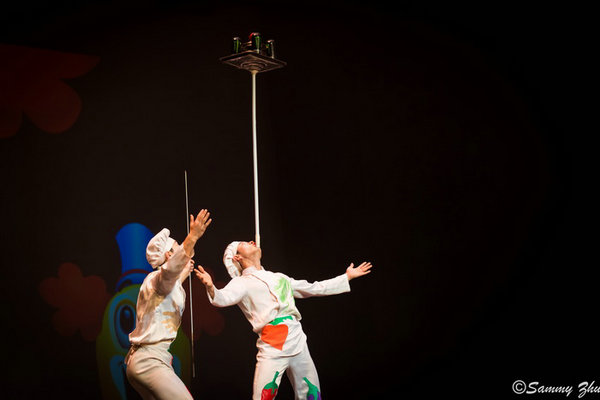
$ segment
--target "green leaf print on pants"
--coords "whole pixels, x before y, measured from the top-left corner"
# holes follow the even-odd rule
[[[261,400],[272,400],[276,397],[278,389],[278,385],[276,384],[276,380],[280,372],[276,371],[273,380],[265,385],[261,393]]]
[[[307,395],[307,400],[321,400],[321,394],[318,388],[318,387],[313,384],[305,377],[304,378],[304,382],[305,380],[308,385],[309,389]]]

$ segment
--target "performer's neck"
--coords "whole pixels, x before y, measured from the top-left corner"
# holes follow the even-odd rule
[[[254,267],[259,270],[262,269],[263,269],[260,262],[260,258],[258,257],[254,257],[256,258],[250,258],[243,260],[242,264],[243,268],[244,269],[252,267]]]

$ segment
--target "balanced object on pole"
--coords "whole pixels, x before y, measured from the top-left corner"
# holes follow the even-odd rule
[[[234,37],[232,45],[233,54],[220,58],[222,62],[250,72],[252,79],[252,128],[253,134],[252,138],[253,148],[254,197],[255,221],[255,242],[257,247],[261,247],[259,217],[258,165],[257,146],[256,111],[256,75],[261,72],[265,72],[284,67],[286,63],[275,58],[275,47],[274,40],[270,39],[264,44],[261,35],[257,31],[250,34],[248,42],[242,43],[239,37]]]
[[[281,68],[287,65],[284,61],[279,60],[275,58],[275,41],[271,39],[263,43],[262,36],[257,31],[250,34],[248,42],[241,42],[240,37],[234,37],[232,46],[233,54],[220,58],[222,62],[233,66],[237,68],[257,73],[270,71],[276,69]]]

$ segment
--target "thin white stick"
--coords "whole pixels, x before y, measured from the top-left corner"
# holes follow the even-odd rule
[[[251,71],[252,77],[252,116],[253,138],[253,153],[254,175],[254,198],[255,220],[255,242],[257,247],[260,247],[259,211],[258,184],[258,168],[257,145],[256,111],[256,77],[257,71]]]
[[[188,278],[189,286],[190,315],[191,331],[191,349],[192,377],[195,378],[195,369],[194,346],[194,328],[193,313],[192,290],[192,279],[191,274]],[[188,195],[187,172],[188,171],[184,171],[185,185],[186,211],[186,220],[187,234],[189,235],[190,228],[189,225],[189,214]]]

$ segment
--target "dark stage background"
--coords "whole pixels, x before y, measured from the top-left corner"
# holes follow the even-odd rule
[[[2,11],[0,98],[2,213],[3,327],[9,370],[4,375],[2,398],[101,398],[95,345],[99,311],[115,293],[122,266],[115,236],[124,225],[137,221],[155,233],[167,226],[178,240],[185,234],[184,168],[190,175],[190,211],[209,208],[215,220],[196,249],[195,261],[211,269],[217,281],[229,280],[221,261],[222,250],[233,239],[253,239],[250,74],[219,63],[218,58],[230,54],[230,38],[256,31],[276,40],[278,56],[288,67],[258,76],[258,125],[263,265],[297,278],[321,280],[343,273],[349,262],[373,261],[373,274],[352,282],[350,294],[297,301],[326,399],[417,398],[517,398],[510,387],[518,379],[552,385],[573,385],[599,379],[595,265],[586,257],[592,253],[582,175],[587,166],[586,131],[574,127],[577,13],[540,2],[422,2],[393,4],[373,2],[199,2],[123,1],[19,2]],[[196,398],[249,399],[257,339],[237,307],[215,311],[199,304],[196,349],[198,376],[189,387]],[[62,306],[47,300],[43,287],[69,262],[103,289],[64,293]],[[289,382],[284,378],[278,398],[292,398]],[[195,285],[195,301],[202,302],[202,288]]]

